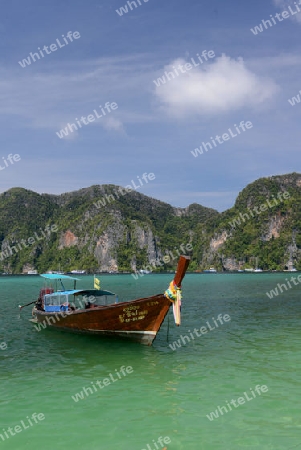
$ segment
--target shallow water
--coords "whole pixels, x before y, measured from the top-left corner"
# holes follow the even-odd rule
[[[172,313],[167,317],[152,347],[147,347],[126,341],[70,334],[51,330],[35,331],[30,321],[31,307],[25,308],[19,314],[18,305],[34,300],[42,284],[41,278],[36,276],[0,277],[1,326],[0,343],[5,342],[8,348],[0,351],[1,377],[1,406],[0,443],[2,449],[59,450],[71,449],[98,450],[162,449],[158,437],[169,437],[168,450],[187,450],[202,449],[225,450],[257,449],[264,450],[301,449],[301,414],[299,405],[301,358],[301,321],[300,294],[298,285],[271,300],[265,293],[287,278],[288,274],[201,274],[188,274],[183,283],[182,324],[180,328],[174,325]],[[119,302],[162,292],[168,285],[172,275],[147,275],[135,281],[130,275],[101,275],[102,287],[119,293]],[[245,391],[251,399],[225,412],[217,418],[209,420],[207,415],[243,395]],[[93,277],[83,276],[78,287],[93,287]],[[111,375],[117,380],[100,389],[96,383]],[[27,428],[11,437],[8,427],[13,429],[23,421]],[[232,320],[221,325],[217,320],[219,314],[228,314]],[[31,417],[34,412],[44,414],[45,418],[34,423]],[[255,390],[256,385],[266,385],[268,391],[259,395]],[[207,327],[207,333],[198,337],[192,330]],[[73,400],[72,396],[82,392],[84,387],[88,389],[82,399]],[[121,366],[134,368],[132,373],[121,374]],[[179,340],[180,348],[174,351],[169,346]],[[213,317],[219,326],[215,327]]]

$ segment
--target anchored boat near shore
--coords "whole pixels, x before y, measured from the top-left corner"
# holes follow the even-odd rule
[[[147,345],[151,345],[157,334],[171,305],[173,305],[174,314],[176,325],[180,325],[180,311],[181,301],[180,288],[190,261],[190,257],[182,256],[179,259],[176,274],[168,289],[163,293],[152,296],[131,301],[118,303],[117,296],[112,292],[99,289],[84,290],[76,289],[76,278],[65,275],[53,274],[45,274],[41,275],[46,281],[46,286],[41,289],[38,300],[34,302],[33,317],[32,321],[39,329],[48,327],[71,332],[126,338]],[[72,290],[66,290],[62,282],[66,281],[74,281],[74,286]],[[107,298],[115,295],[115,302],[108,304],[96,304],[101,300],[107,303]],[[61,289],[56,288],[59,282]]]
[[[208,268],[210,269],[204,270],[203,269],[203,273],[217,273],[217,270],[213,267]]]

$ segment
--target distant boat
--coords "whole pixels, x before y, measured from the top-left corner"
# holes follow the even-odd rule
[[[202,271],[205,273],[217,273],[217,270],[215,268],[211,267],[209,269],[205,270]]]
[[[254,269],[254,273],[259,273],[264,271],[260,268],[258,268],[258,257],[256,257],[256,268]]]
[[[60,263],[58,269],[59,270],[54,271],[50,270],[46,273],[51,274],[64,275],[64,271],[61,271]]]
[[[146,345],[151,345],[156,336],[167,313],[172,304],[176,324],[180,326],[180,308],[181,304],[180,287],[190,261],[188,256],[180,256],[176,273],[173,280],[166,291],[150,297],[146,297],[131,301],[118,303],[117,298],[114,303],[106,304],[95,304],[96,299],[100,297],[115,296],[113,292],[96,289],[76,289],[76,278],[67,275],[49,274],[40,275],[47,280],[55,282],[55,291],[53,286],[49,285],[41,289],[38,300],[23,306],[35,303],[32,313],[34,318],[30,320],[42,329],[48,326],[57,330],[113,337],[118,337],[130,339]],[[73,290],[66,290],[62,282],[74,280]],[[60,283],[61,290],[57,289],[56,283]]]
[[[152,272],[148,270],[144,269],[140,269],[139,272],[139,273],[144,274],[151,274]]]
[[[38,275],[38,271],[36,270],[31,270],[26,273],[29,275]]]
[[[292,262],[288,264],[288,271],[291,272],[297,272],[297,269],[293,266]]]
[[[260,273],[264,271],[262,269],[258,267],[258,257],[256,257],[256,267],[254,268],[245,268],[244,270],[245,272],[254,273]]]
[[[74,274],[85,274],[86,272],[86,270],[73,270],[69,273]]]

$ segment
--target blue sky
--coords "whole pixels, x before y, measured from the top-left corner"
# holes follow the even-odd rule
[[[155,173],[156,179],[140,187],[140,192],[183,208],[194,202],[223,211],[232,206],[239,191],[249,183],[260,177],[299,171],[301,156],[300,150],[301,132],[300,121],[301,103],[291,107],[287,99],[296,96],[301,88],[300,70],[301,66],[300,44],[301,14],[296,14],[254,36],[250,29],[289,7],[294,1],[278,0],[245,2],[213,0],[207,4],[194,0],[186,1],[140,0],[141,5],[121,16],[115,11],[126,4],[126,0],[91,0],[84,2],[77,0],[53,0],[49,2],[12,0],[2,5],[0,24],[1,45],[0,90],[1,163],[11,153],[20,155],[21,160],[0,170],[0,192],[18,186],[39,192],[62,193],[97,184],[110,183],[125,186],[145,173]],[[254,127],[195,158],[190,152],[212,137],[222,134],[242,121],[251,121]],[[107,102],[116,102],[119,108],[61,139],[55,134],[77,118],[91,114]],[[214,51],[215,57],[157,88],[153,81],[180,64],[188,63],[204,51]],[[69,31],[81,33],[79,38],[22,68],[19,62],[45,45],[50,46]]]

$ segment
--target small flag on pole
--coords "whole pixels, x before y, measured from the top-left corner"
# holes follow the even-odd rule
[[[94,289],[100,290],[101,286],[100,288],[100,280],[96,277],[94,275]]]

